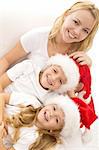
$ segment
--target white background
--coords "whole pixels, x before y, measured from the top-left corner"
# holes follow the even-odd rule
[[[55,18],[61,14],[64,10],[73,4],[77,0],[0,0],[0,56],[1,56],[6,52],[4,51],[8,51],[11,46],[11,43],[13,43],[12,46],[13,46],[21,34],[27,31],[33,27],[45,25],[52,24]],[[93,46],[92,47],[90,51],[88,52],[92,59],[93,63],[91,70],[92,70],[92,89],[94,101],[95,103],[96,110],[99,114],[99,89],[98,85],[99,81],[99,73],[98,69],[99,61],[99,48],[98,44],[99,38],[99,30],[94,40]],[[90,0],[95,3],[98,8],[99,8],[99,0]]]

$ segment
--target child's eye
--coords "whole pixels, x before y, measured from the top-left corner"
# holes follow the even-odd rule
[[[54,69],[53,68],[54,73],[56,73],[58,72]]]
[[[58,123],[58,119],[56,119],[56,123]]]
[[[60,80],[60,84],[63,84],[62,81],[63,80]]]
[[[55,105],[53,108],[54,111],[56,111]]]

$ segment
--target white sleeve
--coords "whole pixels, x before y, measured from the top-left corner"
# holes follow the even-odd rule
[[[37,49],[43,50],[40,48],[42,48],[41,44],[44,37],[44,43],[46,43],[45,40],[46,35],[48,40],[48,35],[50,31],[51,27],[49,26],[42,26],[44,27],[34,28],[30,31],[26,33],[22,36],[21,35],[20,42],[21,44],[24,49],[27,53],[32,52],[32,54],[33,54],[37,53]]]
[[[33,96],[24,93],[14,92],[12,92],[10,97],[9,104],[11,105],[15,105],[13,106],[21,104],[24,106],[31,105],[35,108],[37,108],[41,106],[41,104],[38,99],[34,96],[32,95]]]
[[[15,150],[29,150],[29,146],[35,142],[38,136],[38,133],[34,131],[34,128],[32,127],[25,127],[21,129],[20,132],[20,138],[18,140],[13,146]]]
[[[26,73],[27,72],[31,72],[31,71],[33,68],[32,62],[29,60],[24,60],[26,61],[22,61],[22,62],[17,64],[8,70],[7,73],[8,76],[11,81],[14,81],[22,75]]]
[[[22,36],[21,35],[20,42],[21,44],[24,49],[27,53],[32,52],[36,53],[34,52],[36,51],[38,46],[39,46],[39,37],[40,39],[39,34],[39,28],[35,28],[30,31],[26,33]]]

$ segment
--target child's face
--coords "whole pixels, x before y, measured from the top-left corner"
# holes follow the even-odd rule
[[[37,117],[37,126],[42,129],[53,130],[58,130],[62,128],[64,124],[64,113],[61,108],[60,108],[55,104],[50,104],[52,105],[48,105],[43,108],[42,108]]]
[[[53,91],[59,88],[60,88],[61,85],[65,84],[67,80],[63,71],[64,70],[60,69],[62,68],[56,65],[51,65],[53,66],[50,66],[44,70],[41,76],[40,80],[40,84],[41,84],[43,88],[48,89]]]
[[[95,20],[90,11],[88,10],[77,10],[65,17],[64,22],[60,31],[61,36],[63,41],[66,43],[80,42],[81,41],[85,39],[89,34],[92,30],[95,24]]]

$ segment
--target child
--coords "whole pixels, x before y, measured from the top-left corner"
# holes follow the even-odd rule
[[[11,147],[15,150],[43,150],[41,149],[46,150],[49,148],[53,147],[60,142],[61,145],[62,139],[62,137],[66,138],[70,136],[74,136],[79,129],[80,121],[80,116],[77,105],[67,96],[59,95],[53,95],[52,97],[45,100],[45,106],[41,106],[41,105],[36,98],[36,97],[28,95],[21,93],[16,93],[14,92],[10,95],[6,93],[0,95],[0,101],[4,101],[9,104],[5,106],[5,111],[7,115],[5,120],[7,121],[8,125],[8,133],[11,139],[10,143],[7,143],[7,138],[2,137],[1,144],[2,142],[1,149],[3,146],[7,147],[7,146]]]
[[[54,91],[59,93],[63,93],[68,91],[67,90],[75,89],[79,82],[79,70],[77,66],[73,60],[66,55],[56,54],[58,55],[52,56],[47,62],[45,66],[42,62],[44,61],[41,61],[39,65],[37,62],[35,63],[42,67],[39,67],[36,65],[30,60],[26,60],[18,64],[17,64],[6,72],[6,73],[1,76],[0,80],[1,92],[3,88],[4,90],[11,93],[13,91],[23,92],[29,94],[34,95],[40,99],[42,102],[43,100],[43,96],[50,92]],[[39,63],[39,60],[38,61]]]

